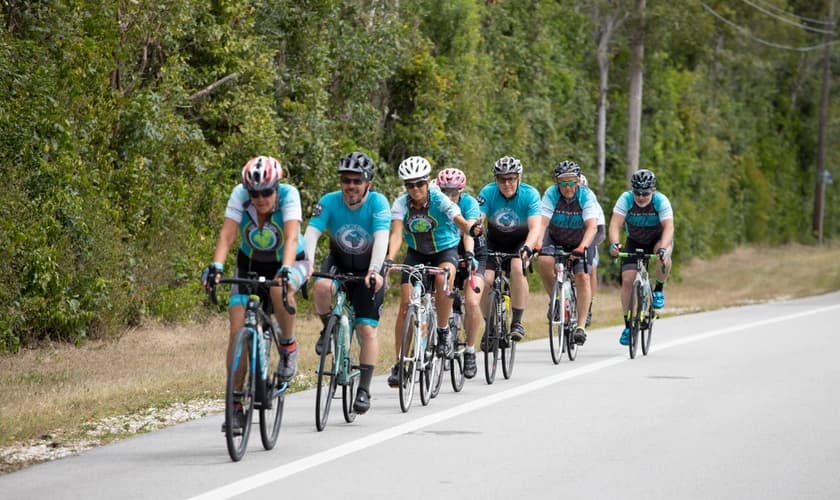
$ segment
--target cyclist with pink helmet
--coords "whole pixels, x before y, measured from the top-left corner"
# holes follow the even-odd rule
[[[458,249],[459,254],[470,266],[474,273],[474,284],[479,290],[478,294],[471,286],[462,287],[468,275],[465,269],[459,269],[456,275],[455,286],[464,290],[465,305],[464,327],[466,335],[466,345],[464,355],[464,376],[469,379],[474,377],[477,371],[475,349],[475,342],[477,334],[483,322],[483,317],[480,306],[480,292],[484,287],[483,275],[486,268],[487,259],[486,244],[480,222],[481,214],[477,200],[472,196],[464,192],[467,180],[463,171],[453,168],[448,168],[439,172],[436,181],[437,187],[452,201],[458,205],[464,218],[468,221],[472,232],[464,237],[473,240],[473,252],[466,251],[464,241],[460,243]]]
[[[309,274],[310,264],[305,260],[304,243],[301,233],[302,212],[299,192],[294,186],[280,183],[283,173],[281,163],[271,156],[258,156],[249,160],[241,171],[241,183],[234,187],[230,195],[212,261],[202,274],[202,284],[206,287],[211,283],[217,283],[223,274],[226,258],[238,235],[241,241],[236,260],[235,277],[246,278],[249,271],[270,279],[277,277],[287,278],[289,283],[287,299],[290,305],[295,306],[295,292],[300,288]],[[270,289],[270,298],[274,306],[274,313],[281,327],[281,364],[277,375],[284,380],[290,380],[295,375],[297,360],[297,348],[294,335],[295,316],[289,314],[283,306],[281,288],[275,287]],[[248,296],[239,291],[238,286],[233,285],[229,305],[230,327],[228,359],[231,355],[230,346],[237,331],[243,327]]]

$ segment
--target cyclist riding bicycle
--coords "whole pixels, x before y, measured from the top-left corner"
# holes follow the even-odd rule
[[[525,329],[522,323],[522,317],[529,298],[528,284],[522,268],[523,261],[528,262],[533,255],[534,249],[541,241],[542,229],[539,192],[533,187],[521,181],[523,168],[521,162],[516,157],[506,156],[496,161],[493,167],[495,181],[486,185],[481,189],[477,198],[483,218],[487,223],[487,245],[489,251],[519,254],[519,258],[510,259],[503,263],[504,270],[510,273],[512,317],[510,333],[513,340],[520,341],[525,335]],[[490,283],[495,279],[496,263],[490,258],[485,273],[485,282]],[[483,287],[480,310],[485,311],[487,306],[487,287]]]
[[[633,173],[630,181],[632,190],[624,193],[617,199],[609,227],[610,255],[617,256],[622,247],[619,241],[622,225],[626,229],[627,237],[624,247],[628,253],[641,249],[647,254],[657,253],[662,264],[655,266],[656,283],[653,294],[653,306],[657,309],[663,308],[665,304],[663,287],[671,268],[671,255],[674,243],[674,223],[672,207],[667,197],[656,190],[656,177],[652,171],[643,169]],[[629,304],[633,281],[636,275],[636,267],[635,258],[623,258],[621,262],[621,276],[622,284],[621,299],[625,322],[625,327],[620,338],[621,345],[628,345],[630,337]]]
[[[598,288],[598,278],[597,269],[599,262],[599,245],[606,239],[605,216],[603,209],[597,199],[597,195],[594,196],[598,212],[597,217],[597,231],[592,245],[594,248],[594,255],[592,259],[590,274],[590,281],[591,295],[585,325],[588,329],[592,320],[592,308]],[[581,172],[580,177],[580,186],[589,188],[587,178]]]
[[[431,166],[424,157],[412,156],[402,161],[398,168],[398,174],[407,192],[399,196],[394,202],[391,209],[391,224],[387,263],[393,262],[405,238],[408,248],[404,263],[412,266],[422,264],[449,269],[449,283],[445,288],[442,274],[435,277],[435,297],[437,309],[438,337],[438,354],[449,357],[453,349],[449,336],[448,322],[453,301],[443,290],[452,287],[458,260],[458,243],[463,239],[465,250],[474,253],[473,240],[467,235],[471,226],[462,215],[459,207],[437,189],[429,189]],[[389,387],[399,387],[400,347],[404,319],[410,299],[411,289],[408,272],[401,274],[401,301],[394,332],[396,362],[388,379]]]
[[[579,185],[580,175],[580,167],[573,161],[565,160],[555,166],[554,173],[556,184],[548,188],[543,196],[541,204],[543,223],[546,229],[538,262],[539,272],[546,292],[550,295],[555,281],[555,248],[559,247],[565,251],[580,254],[574,260],[572,265],[577,293],[577,318],[584,318],[589,305],[591,295],[590,270],[595,251],[593,242],[597,231],[597,202],[593,193],[587,188]],[[579,324],[574,331],[573,337],[576,344],[583,345],[586,339],[585,327]],[[558,314],[554,310],[548,314]]]
[[[318,239],[324,231],[329,233],[330,251],[321,264],[320,271],[367,276],[363,285],[356,283],[346,283],[346,292],[355,313],[355,326],[361,340],[359,385],[353,405],[354,411],[361,415],[370,409],[370,384],[378,357],[377,331],[384,294],[381,272],[387,250],[390,222],[389,205],[385,195],[370,191],[375,173],[375,163],[364,153],[354,152],[346,155],[339,161],[340,190],[329,193],[321,197],[308,224],[304,236],[307,260],[313,262]],[[323,345],[324,330],[332,308],[332,300],[337,291],[331,280],[317,279],[313,286],[313,304],[324,325],[315,350],[319,355]],[[370,279],[374,280],[374,290],[370,289]]]
[[[481,229],[479,222],[481,215],[477,200],[472,196],[464,192],[467,180],[464,172],[458,169],[448,168],[439,172],[436,181],[436,186],[452,201],[458,205],[464,217],[469,223],[472,232],[474,252],[466,252],[463,241],[459,243],[458,252],[474,273],[474,284],[481,291],[484,287],[483,276],[487,261],[486,244],[484,236],[478,233]],[[464,354],[464,376],[469,379],[473,378],[477,371],[475,348],[475,342],[478,330],[483,322],[483,317],[480,306],[480,292],[475,292],[472,286],[463,286],[464,294],[464,328],[466,335],[466,344]],[[461,287],[466,281],[466,275],[460,269],[456,278],[455,287]]]
[[[227,254],[239,234],[241,242],[237,255],[234,276],[247,279],[249,271],[268,278],[287,279],[289,284],[287,300],[292,307],[296,304],[295,292],[300,289],[309,273],[310,265],[305,256],[301,229],[302,213],[299,192],[294,186],[279,183],[283,175],[281,163],[271,156],[258,156],[248,161],[242,170],[241,183],[234,187],[228,201],[212,261],[202,274],[202,284],[208,289],[221,279]],[[283,380],[290,380],[296,372],[297,350],[294,333],[295,316],[288,313],[283,305],[281,288],[273,286],[270,290],[270,299],[282,331],[279,376]],[[236,332],[243,327],[248,296],[240,291],[239,286],[233,285],[229,304],[230,330],[226,367],[230,364],[232,345]],[[241,422],[235,422],[235,426],[241,428]]]

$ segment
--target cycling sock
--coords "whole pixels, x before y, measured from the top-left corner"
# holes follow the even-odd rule
[[[516,308],[512,308],[512,322],[515,323],[521,323],[522,317],[524,311],[525,310]]]
[[[328,319],[330,315],[330,313],[325,313],[327,314],[320,314],[319,316],[321,320],[324,327],[326,327]]]
[[[663,288],[665,282],[664,281],[656,280],[656,283],[653,291],[660,292],[664,289]]]
[[[627,311],[624,315],[624,317],[625,327],[629,328],[630,326],[630,315],[631,315],[630,311]]]
[[[292,346],[296,347],[295,344],[295,338],[293,337],[287,338],[283,338],[281,337],[279,341],[280,345],[286,347],[286,350],[292,350]]]
[[[359,388],[364,389],[369,392],[370,385],[375,367],[373,365],[365,364],[360,364],[359,368],[360,370]]]
[[[475,353],[475,347],[473,346],[466,346],[465,348],[465,352],[470,353]]]

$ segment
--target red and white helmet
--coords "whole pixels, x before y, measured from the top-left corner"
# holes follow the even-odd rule
[[[276,187],[282,177],[282,168],[280,162],[271,156],[258,156],[249,160],[243,168],[242,173],[242,183],[247,190],[257,190],[270,189]]]
[[[437,185],[442,189],[463,189],[466,184],[466,177],[463,171],[453,168],[448,168],[439,172],[437,179]]]

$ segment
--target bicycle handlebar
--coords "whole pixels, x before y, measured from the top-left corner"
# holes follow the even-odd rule
[[[391,271],[396,270],[408,272],[412,276],[418,279],[422,279],[422,274],[437,275],[444,274],[444,287],[443,291],[446,295],[450,295],[449,284],[449,269],[432,266],[428,266],[421,264],[414,266],[403,264],[390,264],[385,271],[386,284],[387,283],[387,279]]]
[[[291,315],[296,314],[296,309],[287,301],[289,279],[284,277],[279,280],[269,280],[264,277],[260,276],[255,278],[222,278],[216,283],[208,284],[211,290],[207,292],[213,304],[218,304],[218,300],[216,294],[216,286],[219,284],[235,284],[244,285],[247,287],[253,287],[257,289],[261,288],[282,287],[282,300],[285,310]]]
[[[559,247],[555,246],[554,252],[554,256],[555,260],[558,258],[564,258],[573,257],[577,259],[581,259],[583,261],[584,273],[589,275],[589,263],[587,258],[586,260],[586,253],[589,247],[584,247],[584,250],[581,252],[575,250],[568,252]]]
[[[512,253],[493,251],[487,251],[488,258],[493,257],[496,261],[500,268],[502,262],[506,259],[520,258],[521,260],[523,275],[525,275],[529,264],[533,257],[533,255],[528,259],[521,259],[521,255],[518,253]]]
[[[480,293],[480,287],[475,285],[475,272],[464,258],[459,258],[458,267],[461,268],[469,267],[469,287],[476,293]]]
[[[349,282],[354,283],[364,283],[365,276],[352,274],[336,273],[313,272],[311,277],[316,278],[324,278],[339,282],[341,287],[345,283]],[[376,292],[375,288],[376,284],[375,278],[371,275],[368,281],[368,287],[371,291],[371,300],[375,302],[375,296]]]

